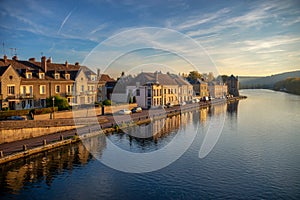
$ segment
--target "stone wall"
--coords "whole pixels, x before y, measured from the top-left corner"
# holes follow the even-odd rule
[[[28,128],[16,129],[4,130],[0,130],[0,144],[5,143],[13,142],[15,141],[27,139],[41,136],[58,132],[63,131],[74,129],[77,127],[75,126],[61,126],[59,127],[46,127]]]

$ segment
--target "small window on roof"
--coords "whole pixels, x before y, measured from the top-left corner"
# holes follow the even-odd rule
[[[43,73],[39,73],[39,79],[44,79],[45,78],[45,74]]]
[[[28,72],[27,74],[26,72],[26,77],[27,79],[31,79],[32,77],[32,73]]]
[[[60,78],[60,74],[59,73],[55,73],[55,79],[59,79]]]
[[[70,74],[65,74],[65,79],[69,80],[70,78]]]

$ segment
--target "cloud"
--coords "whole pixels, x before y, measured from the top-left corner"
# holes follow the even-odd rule
[[[181,24],[175,26],[174,28],[177,30],[188,30],[195,27],[200,25],[203,24],[211,22],[214,20],[219,18],[225,14],[231,11],[227,8],[224,8],[215,13],[211,13],[207,14],[203,17],[200,17],[199,19],[199,15],[191,17],[192,19],[186,21],[181,23]]]
[[[75,8],[69,12],[67,16],[66,16],[62,22],[58,31],[57,30],[57,34],[61,34],[60,33],[64,25],[67,21],[75,9]]]
[[[242,48],[242,50],[247,51],[256,51],[264,49],[270,49],[279,46],[291,44],[295,42],[296,42],[300,41],[300,37],[282,36],[277,36],[270,38],[266,39],[252,40],[248,40],[241,42],[247,47]]]

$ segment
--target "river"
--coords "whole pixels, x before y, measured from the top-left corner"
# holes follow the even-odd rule
[[[158,121],[144,127],[145,133],[155,133],[155,136],[148,138],[138,138],[129,135],[139,134],[133,129],[126,130],[129,133],[116,133],[106,136],[102,135],[89,139],[84,142],[64,147],[5,164],[0,166],[0,199],[280,199],[300,199],[300,96],[268,90],[242,90],[241,94],[249,97],[236,103],[215,105],[209,109],[203,109],[189,112],[167,119]],[[176,144],[181,153],[178,158],[156,170],[143,173],[150,162],[134,163],[138,173],[130,173],[114,169],[104,164],[106,158],[113,158],[121,169],[131,159],[130,155],[124,158],[123,154],[114,154],[113,144],[120,149],[139,155],[147,155],[165,148],[176,138],[181,138]],[[199,152],[205,141],[212,123],[217,118],[222,125],[220,135],[216,133],[211,150],[201,157]],[[155,162],[150,164],[159,164],[174,156],[173,150],[164,155],[165,160],[158,156]],[[196,137],[192,140],[188,140],[192,137]],[[184,145],[188,145],[185,150]]]

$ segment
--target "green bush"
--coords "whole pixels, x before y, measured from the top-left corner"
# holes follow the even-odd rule
[[[67,99],[59,96],[54,96],[55,100],[54,101],[54,106],[59,108],[57,109],[59,110],[66,110],[70,109]],[[54,97],[50,97],[46,99],[46,103],[47,107],[51,107],[53,106],[53,102],[52,98]]]
[[[112,105],[112,104],[111,100],[107,99],[102,102],[102,104],[106,106],[108,106]]]

